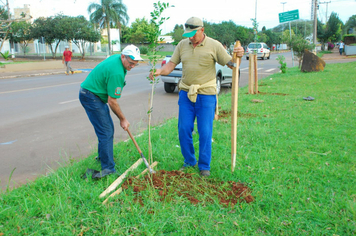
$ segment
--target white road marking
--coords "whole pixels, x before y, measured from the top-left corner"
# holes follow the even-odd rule
[[[0,94],[12,93],[19,92],[28,91],[42,89],[56,87],[68,85],[77,84],[83,83],[81,82],[74,82],[72,83],[63,84],[48,86],[33,88],[24,89],[18,90],[14,90],[10,91],[0,92]]]
[[[79,99],[75,99],[75,100],[66,101],[58,103],[60,104],[60,105],[73,102],[79,101]]]
[[[276,69],[274,68],[266,70],[266,72],[270,72]]]
[[[240,71],[250,69],[247,67],[245,68],[241,68]]]

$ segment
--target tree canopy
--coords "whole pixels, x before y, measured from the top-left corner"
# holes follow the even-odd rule
[[[100,28],[105,28],[107,29],[109,49],[109,55],[112,51],[111,44],[110,29],[110,25],[120,28],[119,29],[121,35],[121,25],[125,25],[129,19],[127,12],[127,7],[122,2],[122,0],[101,0],[101,4],[95,3],[91,3],[88,7],[88,12],[90,15],[90,21],[93,23],[98,24]]]

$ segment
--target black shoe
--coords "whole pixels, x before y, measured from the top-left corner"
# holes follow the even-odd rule
[[[84,179],[88,178],[88,176],[92,176],[93,174],[100,173],[99,171],[92,169],[87,169],[87,170],[81,177]]]
[[[100,162],[100,157],[96,156],[95,159],[96,161]]]
[[[99,172],[95,173],[92,174],[92,179],[100,179],[111,174],[113,174],[117,173],[116,170],[113,170],[105,169]]]
[[[210,176],[210,171],[208,170],[202,170],[201,169],[200,174],[202,177],[206,177]]]

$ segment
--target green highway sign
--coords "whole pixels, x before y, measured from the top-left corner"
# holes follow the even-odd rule
[[[292,10],[294,11],[282,12],[284,13],[279,13],[279,23],[282,23],[290,21],[297,20],[299,19],[299,10]]]

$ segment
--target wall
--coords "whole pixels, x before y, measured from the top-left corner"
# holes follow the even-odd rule
[[[345,54],[346,55],[356,55],[356,46],[353,46],[345,45],[345,50],[344,48]]]

